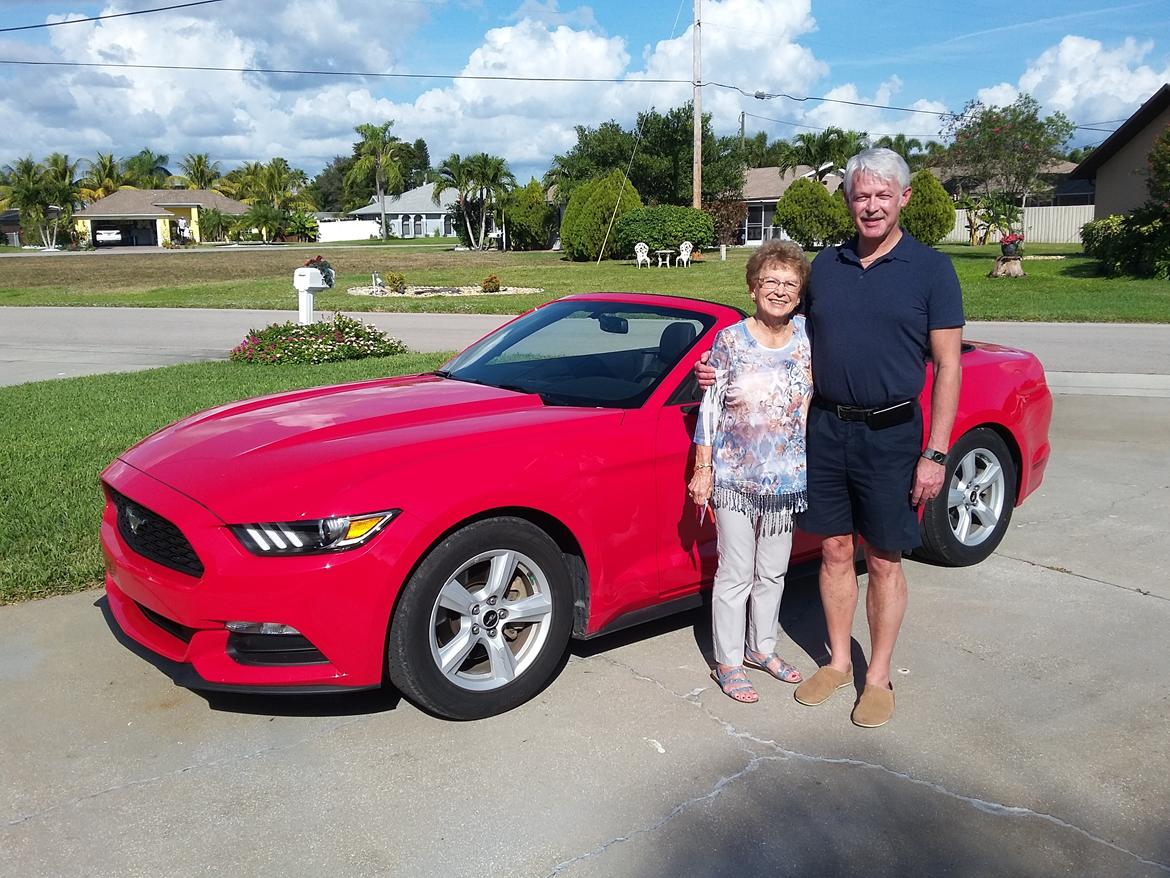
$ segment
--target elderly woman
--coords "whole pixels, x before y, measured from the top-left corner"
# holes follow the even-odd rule
[[[799,683],[800,672],[776,654],[778,616],[792,544],[793,518],[806,508],[805,428],[812,392],[811,354],[804,318],[796,313],[810,268],[802,250],[795,243],[776,241],[763,244],[747,262],[746,279],[755,314],[719,332],[709,361],[716,371],[716,383],[705,392],[694,437],[696,466],[688,488],[693,502],[704,508],[713,503],[718,535],[718,565],[713,588],[713,636],[716,665],[712,675],[726,695],[745,704],[759,700],[743,666],[757,668],[784,682]]]

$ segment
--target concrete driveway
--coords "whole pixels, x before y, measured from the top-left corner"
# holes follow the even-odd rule
[[[100,591],[0,608],[0,876],[282,875],[287,876],[591,876],[1030,875],[1156,876],[1170,874],[1170,586],[1167,575],[1170,399],[1065,395],[1057,398],[1051,463],[1045,485],[1017,514],[1000,550],[981,566],[956,571],[910,563],[911,606],[896,655],[898,715],[883,729],[863,731],[849,724],[852,689],[816,709],[797,705],[786,685],[760,678],[761,703],[741,706],[721,695],[707,676],[708,625],[702,612],[579,646],[551,686],[534,701],[504,716],[463,725],[434,719],[388,693],[319,698],[205,697],[174,686],[160,671],[119,644],[107,626]],[[814,582],[792,581],[781,613],[786,655],[809,672],[824,655],[824,629]]]

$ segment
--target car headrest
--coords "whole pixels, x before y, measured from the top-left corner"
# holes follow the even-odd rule
[[[694,326],[691,322],[680,321],[671,323],[664,328],[660,338],[658,356],[662,361],[673,364],[694,341],[697,334]]]

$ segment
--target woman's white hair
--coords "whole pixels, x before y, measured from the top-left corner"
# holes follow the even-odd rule
[[[846,165],[843,184],[846,196],[850,195],[855,175],[869,176],[884,181],[898,182],[900,192],[910,187],[910,172],[907,163],[898,153],[886,148],[871,148],[858,153],[849,159]]]

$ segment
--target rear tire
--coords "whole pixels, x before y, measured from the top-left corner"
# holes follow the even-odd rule
[[[429,553],[406,584],[390,626],[388,642],[388,672],[393,683],[409,700],[442,717],[459,720],[477,719],[505,712],[531,699],[549,682],[567,648],[572,618],[571,579],[563,553],[548,535],[525,519],[502,517],[472,523],[448,536]]]
[[[977,428],[962,436],[949,452],[942,491],[938,497],[926,503],[921,522],[922,547],[918,552],[927,559],[951,566],[970,566],[983,560],[998,548],[1010,522],[1017,488],[1016,468],[1008,446],[998,434],[989,428]]]

